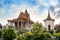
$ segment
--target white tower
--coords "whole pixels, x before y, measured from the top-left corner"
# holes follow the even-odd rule
[[[48,10],[48,15],[46,19],[44,20],[46,29],[48,30],[46,31],[54,30],[54,22],[55,20],[50,17],[50,12]]]

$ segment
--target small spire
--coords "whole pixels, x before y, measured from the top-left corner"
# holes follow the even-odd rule
[[[52,19],[50,15],[50,11],[48,9],[48,15],[46,19],[43,21],[49,20],[53,20],[54,21],[54,19]]]
[[[48,14],[50,14],[50,11],[48,9]]]
[[[50,16],[50,11],[48,9],[48,19]]]
[[[27,9],[26,8],[25,13],[27,13]]]
[[[25,13],[27,15],[29,15],[27,10],[26,8]]]

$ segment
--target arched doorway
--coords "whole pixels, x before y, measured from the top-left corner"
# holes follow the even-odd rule
[[[49,24],[48,26],[48,30],[50,30],[51,26]]]

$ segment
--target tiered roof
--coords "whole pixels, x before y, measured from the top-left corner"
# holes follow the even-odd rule
[[[53,21],[55,20],[51,18],[50,13],[48,10],[48,14],[47,18],[43,21],[49,20],[53,20]]]
[[[32,21],[31,21],[30,16],[27,11],[27,10],[26,8],[25,12],[21,12],[18,17],[18,18],[12,20],[8,20],[8,22],[22,22],[20,21],[25,22],[34,22]]]

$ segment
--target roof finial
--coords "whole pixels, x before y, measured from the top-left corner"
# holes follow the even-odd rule
[[[49,14],[49,9],[48,12]]]
[[[27,9],[26,8],[25,13],[27,13]]]
[[[50,11],[48,9],[48,17],[50,17]]]
[[[52,19],[50,15],[50,11],[48,9],[48,15],[46,19],[43,21],[49,20],[53,20],[54,21],[54,19]]]

